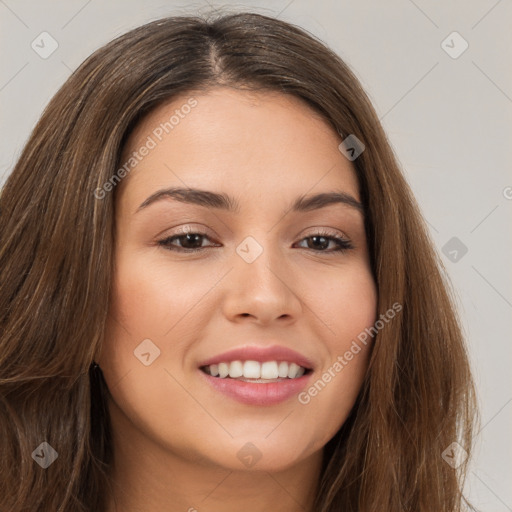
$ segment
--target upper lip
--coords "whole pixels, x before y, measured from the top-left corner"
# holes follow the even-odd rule
[[[314,366],[310,359],[295,351],[284,346],[275,345],[267,347],[251,345],[236,348],[214,356],[200,363],[199,367],[207,366],[224,362],[229,362],[238,360],[243,361],[251,360],[260,362],[271,361],[285,361],[294,363],[307,369],[313,369]]]

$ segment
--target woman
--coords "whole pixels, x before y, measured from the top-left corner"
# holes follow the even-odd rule
[[[239,510],[318,511],[460,511],[470,504],[461,496],[476,417],[475,394],[463,339],[447,283],[415,201],[401,173],[374,110],[354,75],[337,55],[307,33],[285,22],[255,14],[236,14],[207,21],[190,17],[167,17],[128,32],[91,55],[55,95],[30,138],[1,195],[0,429],[1,435],[0,510],[117,511]]]

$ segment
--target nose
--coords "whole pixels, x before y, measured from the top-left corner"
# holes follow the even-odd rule
[[[232,322],[251,321],[263,325],[267,325],[276,320],[280,322],[293,323],[298,319],[302,311],[302,305],[297,287],[297,277],[286,263],[283,256],[276,251],[272,251],[265,246],[260,255],[251,262],[235,252],[233,256],[233,267],[224,284],[225,288],[224,292],[223,309],[224,315]]]

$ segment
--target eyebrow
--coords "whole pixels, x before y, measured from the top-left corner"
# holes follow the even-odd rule
[[[172,199],[180,202],[228,211],[229,212],[240,213],[240,204],[236,199],[224,193],[220,193],[194,188],[184,188],[174,187],[156,191],[150,196],[140,205],[135,213],[158,201],[166,199]],[[304,195],[298,197],[291,206],[292,212],[306,212],[323,208],[335,204],[342,204],[353,208],[364,214],[364,206],[352,196],[346,192],[338,191],[333,191],[308,196]]]

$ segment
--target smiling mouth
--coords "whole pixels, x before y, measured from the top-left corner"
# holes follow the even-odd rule
[[[231,379],[245,382],[256,383],[267,383],[278,382],[297,379],[312,372],[311,369],[300,366],[295,363],[286,361],[271,361],[261,362],[250,360],[243,361],[237,360],[235,361],[218,363],[200,367],[201,371],[210,376],[222,379]]]

